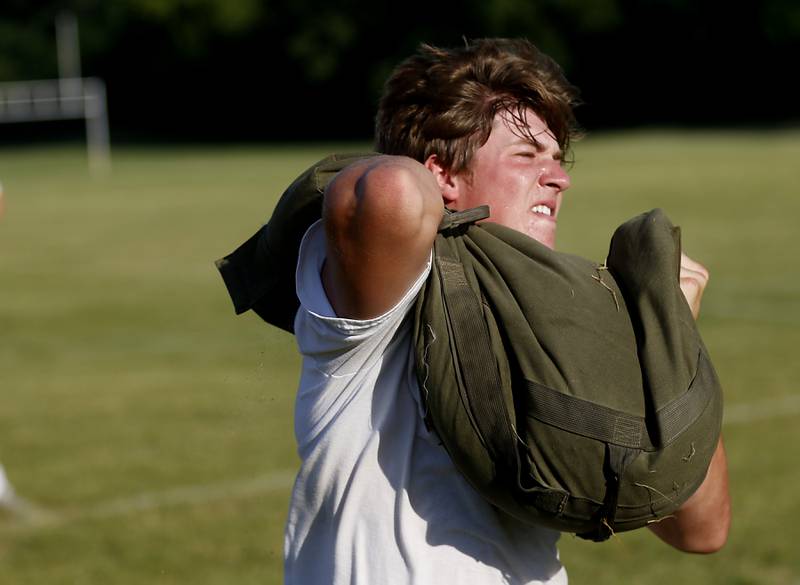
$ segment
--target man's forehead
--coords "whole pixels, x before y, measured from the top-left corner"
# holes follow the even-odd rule
[[[519,110],[511,110],[505,109],[498,112],[495,116],[493,127],[503,124],[518,139],[512,144],[532,144],[538,148],[542,148],[542,142],[549,139],[556,143],[558,142],[554,134],[543,120],[530,108],[526,108]]]

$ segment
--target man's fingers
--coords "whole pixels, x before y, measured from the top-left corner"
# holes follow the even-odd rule
[[[709,273],[707,269],[703,265],[689,257],[685,253],[681,253],[681,273],[685,269],[694,272],[698,273],[703,276],[706,281],[707,281],[709,277]]]
[[[698,319],[702,296],[709,279],[709,274],[707,269],[701,264],[693,260],[685,254],[681,253],[680,280],[680,287],[686,299],[694,318]]]

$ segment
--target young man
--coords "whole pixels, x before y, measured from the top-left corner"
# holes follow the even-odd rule
[[[297,271],[297,290],[301,303],[295,322],[295,335],[304,361],[296,405],[295,431],[302,463],[292,494],[285,543],[287,584],[457,583],[461,585],[503,583],[565,583],[567,578],[556,551],[557,532],[523,524],[492,509],[460,476],[434,434],[426,429],[418,400],[408,312],[430,269],[432,245],[445,207],[460,210],[488,203],[492,221],[502,223],[553,248],[563,195],[571,183],[561,163],[575,130],[572,108],[577,96],[555,63],[526,41],[482,40],[458,50],[442,50],[426,46],[397,68],[387,84],[377,119],[377,149],[385,155],[348,166],[326,190],[322,220],[309,229],[302,243]],[[702,488],[674,516],[654,526],[654,533],[681,550],[708,552],[721,548],[727,535],[729,511],[725,457],[720,444]],[[682,275],[683,289],[696,315],[707,278],[704,268],[686,258]]]

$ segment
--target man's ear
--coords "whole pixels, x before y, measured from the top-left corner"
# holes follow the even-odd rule
[[[434,176],[438,184],[441,191],[445,206],[455,203],[459,197],[458,183],[448,169],[444,167],[436,154],[431,154],[423,164]]]

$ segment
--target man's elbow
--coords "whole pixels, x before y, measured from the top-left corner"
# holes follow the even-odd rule
[[[731,523],[731,512],[730,499],[727,498],[720,514],[712,524],[709,531],[702,540],[701,544],[695,552],[704,554],[708,554],[717,552],[723,548],[727,542],[729,536]]]
[[[660,521],[649,525],[650,530],[663,541],[678,550],[689,553],[700,554],[710,554],[721,550],[727,542],[731,524],[731,508],[729,498],[725,498],[711,509],[705,508],[702,514],[698,514],[696,509],[689,513],[684,509],[677,510],[674,515],[667,517]]]
[[[727,542],[731,523],[730,506],[725,506],[714,518],[705,520],[701,524],[696,521],[689,524],[683,523],[674,517],[667,518],[661,522],[650,526],[651,530],[666,543],[683,552],[698,554],[709,554],[717,552],[723,548]]]
[[[723,548],[727,541],[731,523],[731,502],[728,486],[727,462],[721,438],[705,479],[700,487],[664,526],[664,533],[655,532],[663,539],[680,550],[693,553],[707,554],[716,552]]]
[[[680,551],[697,554],[711,554],[720,551],[727,543],[729,531],[729,522],[722,526],[715,526],[704,534],[700,535],[694,535],[686,540],[683,546],[677,546]]]
[[[385,162],[370,169],[357,181],[355,189],[359,213],[362,221],[380,226],[382,237],[393,241],[414,241],[422,238],[425,242],[426,256],[431,246],[444,211],[443,201],[441,191],[431,172],[416,161],[402,157],[389,157]]]

